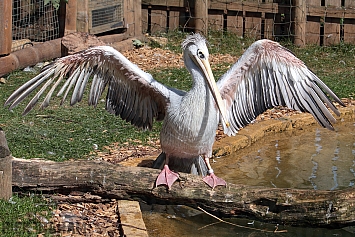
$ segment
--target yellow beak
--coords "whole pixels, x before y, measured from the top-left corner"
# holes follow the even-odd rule
[[[202,60],[195,56],[195,61],[199,64],[205,75],[208,85],[215,100],[217,107],[220,112],[223,122],[227,125],[225,126],[229,127],[229,122],[228,122],[226,114],[227,114],[225,105],[222,99],[221,95],[217,86],[211,69],[210,64],[208,60]]]

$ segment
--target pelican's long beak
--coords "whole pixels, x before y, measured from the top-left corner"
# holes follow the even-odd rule
[[[196,60],[200,66],[204,73],[208,84],[212,94],[214,98],[217,105],[217,107],[220,112],[223,122],[227,125],[225,126],[229,127],[229,123],[227,119],[227,113],[226,109],[225,104],[223,101],[220,93],[214,78],[214,76],[211,69],[209,61],[207,59],[203,60],[196,58]]]

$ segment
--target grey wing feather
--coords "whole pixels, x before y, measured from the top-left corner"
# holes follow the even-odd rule
[[[154,80],[150,74],[144,72],[118,52],[111,47],[107,46],[97,46],[76,54],[64,57],[57,60],[43,69],[40,74],[27,82],[15,91],[6,101],[5,106],[9,105],[9,109],[13,109],[31,93],[38,88],[41,87],[27,106],[24,111],[24,115],[31,111],[43,93],[44,93],[50,88],[40,108],[48,107],[50,99],[56,88],[60,87],[57,96],[63,96],[61,104],[71,92],[70,104],[73,105],[81,101],[87,85],[92,77],[91,86],[88,98],[88,105],[96,106],[101,96],[107,87],[106,104],[107,111],[116,115],[138,127],[146,129],[152,129],[153,119],[164,119],[166,107],[170,102],[170,98],[171,94],[183,94],[183,92],[178,90],[169,88]]]
[[[251,45],[237,62],[221,77],[217,83],[220,93],[226,104],[227,112],[227,118],[232,126],[224,128],[225,133],[229,135],[235,135],[239,129],[245,126],[254,120],[258,115],[275,106],[287,106],[288,108],[311,113],[320,125],[329,129],[333,129],[332,123],[337,122],[326,106],[327,105],[335,114],[339,116],[339,112],[330,99],[334,100],[341,105],[344,106],[341,100],[310,70],[305,65],[301,60],[294,56],[292,52],[275,42],[268,40],[259,40]]]

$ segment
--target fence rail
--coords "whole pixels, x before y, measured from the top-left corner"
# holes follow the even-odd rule
[[[256,39],[265,38],[276,40],[283,38],[289,38],[299,45],[312,44],[325,45],[336,44],[342,41],[348,43],[355,43],[355,0],[256,0],[181,0],[142,0],[142,11],[143,31],[151,33],[170,30],[179,29],[186,31],[199,30],[205,32],[209,29],[216,30],[225,30],[234,32],[244,37],[251,37]]]

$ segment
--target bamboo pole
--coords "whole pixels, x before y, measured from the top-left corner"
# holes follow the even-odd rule
[[[195,16],[195,32],[200,32],[204,34],[205,35],[207,35],[208,21],[208,0],[195,0],[195,6],[194,10]]]
[[[1,0],[0,3],[0,56],[9,54],[11,52],[12,38],[12,0]]]
[[[295,19],[294,17],[295,25],[295,29],[294,44],[298,46],[305,46],[306,42],[306,0],[294,0],[295,10]]]
[[[5,134],[0,127],[0,199],[3,199],[8,200],[12,195],[12,160],[5,136]]]

